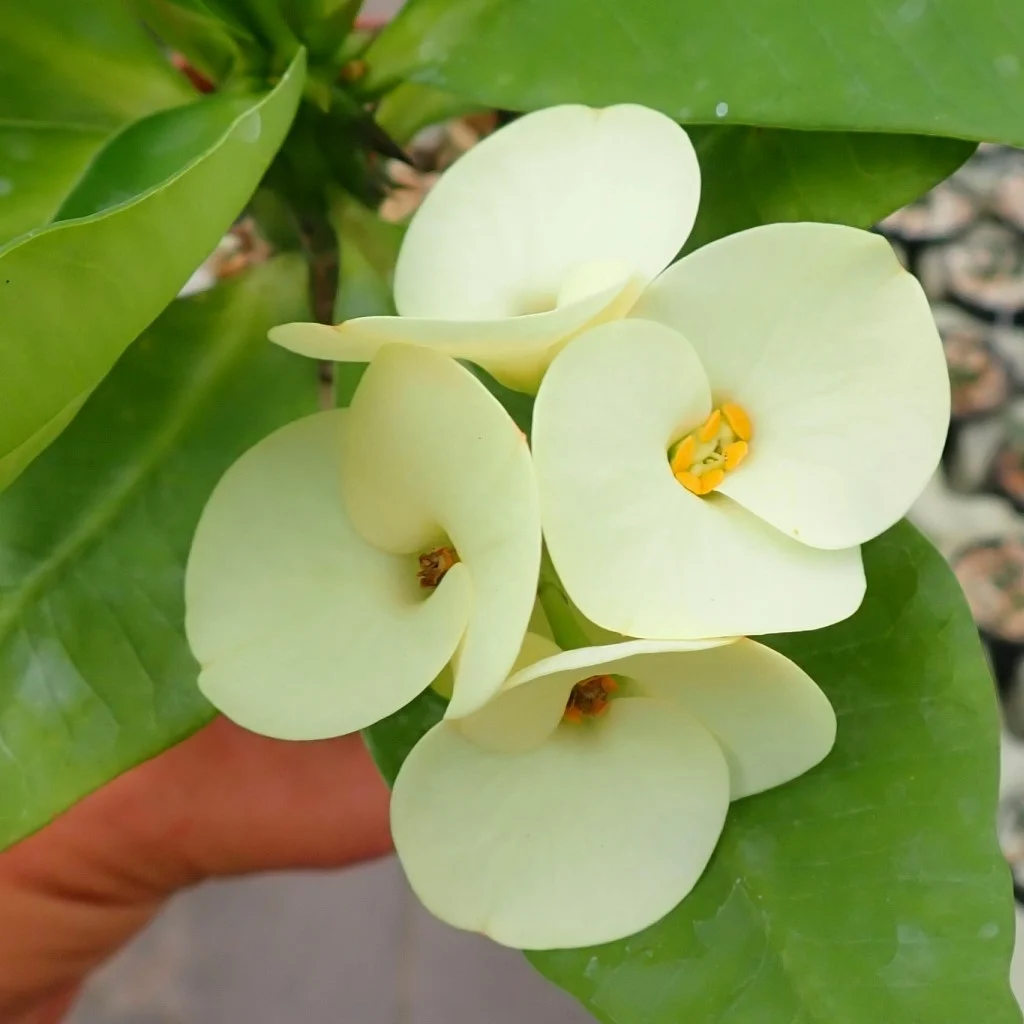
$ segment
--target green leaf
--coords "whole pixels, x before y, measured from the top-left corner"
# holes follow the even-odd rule
[[[518,25],[521,12],[532,0],[513,8],[499,0],[450,6],[433,0],[415,0],[379,40],[368,55],[377,78],[385,77],[400,53],[413,62],[406,69],[432,85],[419,84],[426,98],[487,102],[519,110],[570,100],[599,105],[620,101],[646,102],[686,121],[712,120],[718,124],[689,126],[702,164],[703,190],[701,212],[687,249],[752,225],[783,220],[822,220],[867,227],[942,181],[972,153],[971,143],[931,135],[941,130],[932,123],[918,125],[923,135],[889,135],[863,132],[801,131],[726,124],[715,114],[707,118],[675,100],[694,84],[689,63],[683,76],[651,75],[647,65],[630,78],[630,60],[638,61],[637,45],[627,45],[620,36],[627,23],[658,19],[650,4],[632,8],[616,23],[620,35],[600,36],[600,15],[588,16],[586,40],[572,47],[568,66],[563,58],[540,69],[533,42],[523,51],[506,43],[506,20]],[[417,82],[406,82],[381,102],[382,114],[400,128],[404,126],[405,91],[416,90]],[[799,89],[790,101],[788,118],[774,115],[768,123],[801,127],[821,127],[798,116],[803,97],[816,89]],[[597,72],[566,72],[574,59],[585,60],[604,47],[610,51]],[[529,28],[530,39],[560,15],[552,11]],[[572,0],[556,0],[566,17],[583,15]],[[701,32],[716,20],[711,9],[699,6]],[[413,32],[425,33],[417,48],[410,49]],[[490,60],[475,63],[492,45],[497,48]],[[474,41],[463,50],[462,32],[470,32]],[[688,17],[672,0],[673,18]],[[730,107],[727,121],[745,121]],[[411,92],[412,113],[416,113],[417,93]],[[472,62],[471,81],[461,73]],[[776,0],[774,7],[786,9],[786,0]],[[925,0],[904,0],[907,7]],[[456,98],[438,88],[453,89]],[[753,90],[762,97],[760,83]]]
[[[319,64],[326,62],[326,67],[339,68],[345,61],[343,53],[364,0],[289,0],[285,9],[290,22],[299,37]]]
[[[66,425],[125,348],[171,300],[192,271],[213,248],[250,197],[285,136],[301,95],[304,63],[301,53],[288,73],[271,93],[251,98],[214,143],[163,179],[133,196],[90,215],[58,223],[16,241],[0,251],[0,378],[9,397],[0,413],[0,489],[11,481]],[[111,142],[110,149],[98,158],[125,187],[150,183],[175,163],[169,151],[156,147],[148,126],[140,123]],[[198,119],[194,140],[208,141],[209,117],[222,118],[232,101],[202,101],[158,118],[170,118],[180,131],[185,120]],[[112,200],[107,183],[90,178],[81,184],[89,198],[69,198],[72,212],[81,213]]]
[[[998,777],[998,720],[994,691],[968,609],[950,570],[931,546],[905,522],[865,547],[869,595],[855,617],[822,631],[771,638],[771,644],[803,666],[827,692],[839,717],[838,745],[823,765],[787,786],[735,803],[719,848],[695,892],[662,921],[631,939],[587,949],[532,954],[531,962],[607,1024],[678,1024],[682,1021],[748,1024],[863,1024],[868,1021],[961,1024],[966,1020],[1013,1024],[1022,1018],[1007,984],[1014,925],[1009,877],[994,835]],[[441,715],[436,697],[426,696],[370,730],[369,744],[389,780],[420,731]],[[599,899],[602,887],[615,884],[616,866],[603,864],[596,846],[594,864],[581,865],[581,899]],[[599,778],[581,790],[581,799],[601,799]]]
[[[48,221],[101,146],[119,128],[137,118],[193,99],[195,94],[119,0],[94,0],[87,4],[66,3],[62,0],[0,0],[0,181],[0,244]]]
[[[236,122],[243,120],[253,107],[253,97],[227,94],[220,95],[152,115],[129,126],[101,151],[56,213],[54,220],[61,221],[87,217],[126,203],[155,189],[215,148]]]
[[[12,239],[50,221],[61,204],[109,136],[110,132],[93,126],[59,125],[32,122],[0,121],[0,246]]]
[[[305,6],[306,0],[240,0],[207,0],[210,7],[215,9],[225,19],[241,25],[262,43],[267,50],[277,55],[287,54],[289,60],[300,45],[290,22],[294,5]]]
[[[282,424],[316,409],[314,365],[265,342],[273,324],[305,315],[305,269],[299,257],[282,257],[210,292],[173,305],[124,355],[63,436],[0,498],[0,847],[10,844],[116,774],[166,748],[204,723],[213,712],[195,686],[197,669],[183,636],[183,572],[192,533],[202,508],[220,475],[243,451]]]
[[[363,732],[364,739],[381,773],[390,786],[394,781],[405,759],[422,736],[442,719],[445,708],[448,702],[432,688],[428,688],[402,709]]]
[[[86,125],[112,129],[160,109],[186,102],[195,95],[185,79],[173,68],[121,0],[89,0],[88,4],[61,0],[0,0],[0,120]]]
[[[702,193],[698,219],[685,248],[689,251],[725,235],[760,224],[802,220],[835,222],[867,227],[916,198],[949,175],[972,154],[975,144],[953,139],[865,133],[806,132],[745,127],[696,127],[690,129],[702,170]]]
[[[236,27],[221,20],[199,0],[130,0],[134,9],[145,24],[169,47],[182,54],[191,65],[214,83],[219,83],[228,78],[242,61],[243,49],[253,49],[248,44],[254,42]]]
[[[520,110],[578,101],[598,106],[629,100],[661,109],[678,120],[693,123],[734,123],[809,129],[905,132],[1024,144],[1024,122],[1019,113],[1024,72],[1024,6],[1012,0],[865,0],[809,4],[802,0],[763,0],[759,2],[689,3],[678,0],[607,0],[597,5],[590,0],[412,0],[368,52],[374,86],[407,77],[491,106]]]

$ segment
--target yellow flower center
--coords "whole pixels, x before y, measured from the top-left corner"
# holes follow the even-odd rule
[[[619,688],[612,676],[602,675],[590,677],[574,685],[570,693],[563,716],[564,720],[578,725],[586,718],[596,718],[606,712],[614,692]]]
[[[705,495],[719,487],[728,473],[736,469],[748,454],[753,430],[750,418],[741,407],[733,403],[724,403],[718,408],[714,409],[704,424],[675,443],[669,450],[669,461],[675,479],[693,494]]]
[[[429,589],[436,588],[449,570],[460,560],[456,550],[449,546],[443,546],[421,554],[418,559],[419,569],[417,573],[421,588]]]

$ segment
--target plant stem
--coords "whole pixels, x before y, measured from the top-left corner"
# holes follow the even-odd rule
[[[300,215],[300,232],[309,267],[310,299],[313,317],[318,323],[333,324],[333,309],[338,285],[339,257],[337,242],[327,214]]]

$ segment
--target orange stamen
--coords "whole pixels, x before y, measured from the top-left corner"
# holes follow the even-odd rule
[[[574,685],[569,695],[563,715],[564,720],[574,724],[579,724],[586,718],[595,718],[605,714],[610,703],[610,695],[618,689],[618,685],[609,675],[589,677]]]
[[[728,473],[736,469],[749,454],[749,440],[753,430],[749,415],[736,403],[726,403],[714,410],[703,424],[669,448],[668,453],[670,468],[676,481],[693,494],[703,497],[720,486]]]
[[[748,444],[744,441],[740,440],[727,445],[723,448],[723,454],[725,458],[725,465],[727,472],[735,469],[747,456],[749,449]]]
[[[702,487],[702,494],[706,494],[715,489],[725,480],[725,470],[717,468],[709,470],[700,479]]]
[[[673,473],[686,472],[693,463],[696,452],[696,438],[691,434],[682,440],[677,446],[670,463]]]
[[[432,589],[438,586],[443,578],[452,567],[459,562],[459,556],[453,547],[443,546],[421,554],[418,559],[418,576],[421,588]]]
[[[712,440],[717,436],[720,426],[722,415],[720,409],[715,409],[698,432],[697,436],[701,443],[706,443]]]
[[[733,433],[741,440],[747,442],[751,439],[753,431],[751,419],[743,408],[734,403],[724,403],[721,407],[721,411]]]
[[[689,491],[697,495],[703,494],[703,486],[700,478],[688,471],[681,471],[674,474],[676,480]]]

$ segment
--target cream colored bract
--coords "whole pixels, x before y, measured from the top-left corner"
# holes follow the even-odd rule
[[[751,415],[757,437],[741,470],[729,476],[719,490],[784,533],[821,549],[838,549],[864,543],[898,521],[925,486],[935,468],[944,443],[950,415],[949,380],[942,346],[926,296],[916,279],[903,268],[885,238],[840,224],[771,224],[723,238],[683,258],[659,276],[629,315],[666,324],[684,336],[699,358],[715,396],[738,402]]]
[[[626,635],[659,638],[779,632],[819,628],[847,617],[859,606],[865,587],[858,546],[895,523],[909,508],[938,462],[948,422],[949,390],[941,344],[920,286],[900,265],[883,239],[855,229],[823,224],[777,224],[730,236],[678,261],[647,289],[627,318],[590,329],[571,342],[550,366],[536,400],[533,441],[545,534],[554,563],[571,597],[590,620]],[[711,493],[695,494],[674,477],[669,453],[723,403],[748,413],[753,430],[741,465],[717,477]]]
[[[256,446],[228,471],[211,497],[197,528],[186,575],[187,633],[201,667],[200,688],[217,708],[249,729],[284,738],[306,739],[354,732],[397,710],[422,691],[452,658],[456,680],[451,715],[475,711],[500,688],[516,656],[531,613],[540,558],[540,527],[535,484],[526,443],[503,409],[471,374],[446,357],[418,348],[399,346],[383,350],[367,371],[350,411],[327,412],[290,424]],[[442,544],[452,544],[459,558],[434,588],[424,589],[418,577],[418,556]]]
[[[411,222],[396,269],[395,300],[400,317],[363,317],[332,327],[316,324],[286,324],[270,333],[274,341],[310,357],[352,361],[366,360],[384,343],[399,341],[421,344],[477,363],[509,387],[534,392],[549,361],[567,339],[589,325],[625,315],[643,287],[674,258],[691,230],[699,203],[700,177],[695,153],[686,133],[666,115],[632,104],[598,110],[570,104],[526,115],[474,147],[443,175]]]
[[[541,637],[528,635],[521,663],[498,698],[477,715],[435,727],[413,748],[393,788],[392,823],[396,846],[412,886],[427,907],[444,920],[518,948],[558,948],[588,945],[625,937],[656,921],[687,895],[699,879],[717,843],[730,801],[786,782],[817,764],[830,751],[835,735],[835,714],[817,686],[793,662],[752,641],[630,642],[563,652]],[[597,674],[614,675],[620,688],[604,714],[578,724],[562,717],[573,684]]]

